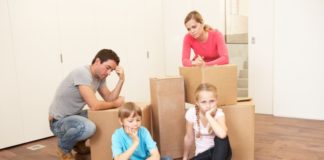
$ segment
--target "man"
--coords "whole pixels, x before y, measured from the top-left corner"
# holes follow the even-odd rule
[[[50,129],[58,139],[58,156],[63,160],[73,160],[72,149],[81,154],[85,154],[90,152],[89,147],[86,147],[85,142],[88,138],[94,134],[96,129],[95,124],[87,118],[87,110],[82,110],[87,103],[90,110],[100,110],[118,107],[124,103],[124,98],[119,95],[125,79],[123,68],[118,65],[120,60],[116,53],[109,49],[101,49],[94,58],[91,65],[83,66],[74,70],[62,81],[57,90],[53,101],[50,107],[49,112]],[[111,92],[106,85],[106,77],[110,75],[114,70],[119,77],[119,81]],[[97,90],[102,97],[103,101],[98,100],[95,94]]]

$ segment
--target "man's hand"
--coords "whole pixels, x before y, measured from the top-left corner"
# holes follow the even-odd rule
[[[125,101],[123,96],[119,96],[118,98],[114,100],[114,103],[116,107],[118,107],[122,106],[125,102]]]
[[[117,66],[115,70],[117,74],[118,75],[120,80],[124,81],[125,79],[124,71],[122,67],[121,66]]]

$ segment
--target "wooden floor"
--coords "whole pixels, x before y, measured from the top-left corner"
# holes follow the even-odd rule
[[[324,160],[324,121],[307,120],[276,117],[266,115],[256,114],[255,121],[256,119],[255,126],[256,126],[255,133],[255,159],[258,160]],[[0,160],[56,160],[55,149],[56,151],[56,138],[53,137],[9,148],[0,150]],[[32,146],[38,144],[45,145],[45,148],[33,151],[27,149],[27,147]],[[76,155],[76,160],[91,160],[90,155]]]

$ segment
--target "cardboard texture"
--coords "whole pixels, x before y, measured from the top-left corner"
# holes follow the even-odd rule
[[[240,102],[234,105],[223,106],[219,107],[222,108],[225,114],[226,120],[226,124],[228,128],[228,134],[230,141],[231,146],[233,155],[232,156],[232,160],[253,160],[254,158],[254,153],[255,131],[255,105],[253,101],[248,101],[244,102]]]
[[[90,111],[90,109],[88,113],[89,119],[91,119],[96,125],[96,133],[90,138],[91,158],[91,159],[96,160],[111,160],[112,158],[111,143],[111,137],[113,133],[116,129],[121,127],[121,126],[118,120],[118,108],[114,109],[98,111]],[[136,102],[136,106],[137,105],[142,108],[142,125],[148,129],[150,132],[151,130],[151,107],[146,103]]]
[[[185,86],[185,90],[186,102],[190,103],[195,104],[195,98],[194,93],[197,87],[202,83],[208,83],[212,84],[217,87],[218,93],[218,106],[236,104],[237,100],[237,66],[233,64],[229,64],[227,65],[212,66],[200,67],[180,67],[179,69],[180,75],[184,78]]]
[[[150,81],[151,103],[152,107],[152,116],[153,130],[154,140],[157,142],[159,150],[162,156],[168,155],[174,158],[182,157],[183,151],[183,141],[185,133],[185,114],[184,85],[184,81],[182,77],[160,77],[158,78],[151,78]]]

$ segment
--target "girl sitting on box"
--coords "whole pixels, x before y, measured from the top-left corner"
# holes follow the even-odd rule
[[[199,85],[195,92],[196,102],[195,108],[191,108],[187,110],[185,117],[187,121],[186,128],[186,134],[184,138],[184,149],[183,160],[187,160],[189,155],[190,150],[193,143],[195,139],[196,148],[195,155],[192,159],[197,160],[230,160],[232,155],[229,140],[227,134],[227,129],[225,121],[225,116],[222,109],[217,108],[217,91],[216,87],[208,83],[204,83]]]
[[[141,108],[137,106],[132,102],[128,102],[122,106],[119,110],[118,114],[120,123],[123,127],[116,129],[112,136],[112,151],[114,160],[124,160],[128,159],[133,160],[160,160],[160,156],[156,143],[152,138],[149,132],[145,127],[141,126],[142,114]],[[171,160],[173,159],[167,156],[161,158],[161,160]]]

